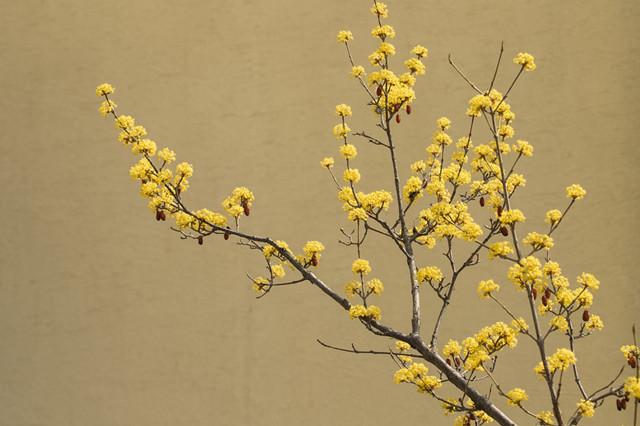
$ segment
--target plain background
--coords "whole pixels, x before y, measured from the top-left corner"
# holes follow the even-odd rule
[[[329,178],[317,161],[338,152],[331,130],[334,104],[345,102],[355,107],[352,128],[373,130],[373,120],[334,34],[345,27],[355,32],[354,54],[360,64],[375,46],[368,33],[375,22],[368,1],[150,1],[1,1],[0,6],[0,108],[2,193],[0,255],[0,420],[1,426],[268,425],[450,424],[435,401],[391,381],[395,366],[388,358],[351,355],[326,350],[315,342],[316,337],[337,345],[383,349],[393,342],[373,338],[334,303],[309,285],[277,291],[256,301],[244,273],[260,274],[263,265],[259,255],[221,240],[208,239],[203,247],[180,239],[163,223],[156,223],[127,173],[133,158],[117,141],[114,125],[98,116],[94,86],[107,80],[115,85],[120,112],[133,114],[161,146],[170,145],[182,160],[194,163],[195,175],[186,198],[191,206],[215,208],[234,186],[247,185],[258,198],[244,229],[286,240],[297,249],[308,239],[320,239],[328,246],[318,273],[337,290],[349,279],[353,253],[338,245],[339,227],[347,225]],[[589,191],[557,233],[553,255],[569,278],[588,270],[603,282],[593,309],[608,325],[600,335],[578,343],[577,353],[588,391],[603,385],[623,363],[619,345],[630,342],[631,323],[640,320],[637,275],[638,243],[638,83],[640,3],[633,1],[441,1],[390,1],[390,23],[397,28],[395,67],[418,42],[430,48],[427,76],[419,79],[414,114],[397,127],[402,173],[406,178],[409,162],[422,157],[437,118],[445,114],[453,120],[452,137],[462,137],[468,124],[463,114],[472,92],[447,64],[448,52],[479,86],[488,84],[501,39],[505,41],[505,61],[498,87],[504,89],[518,68],[509,61],[519,50],[534,53],[539,70],[525,74],[512,99],[517,137],[531,141],[537,153],[521,165],[529,183],[514,201],[529,217],[525,230],[542,230],[545,210],[565,206],[564,187],[579,182]],[[484,264],[462,279],[440,339],[460,339],[504,316],[474,294],[477,280],[494,277],[503,285],[502,296],[525,315],[521,297],[506,280],[506,263]],[[385,242],[372,238],[364,253],[388,289],[379,301],[386,322],[406,331],[410,299],[401,260]],[[525,341],[500,359],[498,374],[507,389],[517,385],[529,389],[531,410],[549,409],[540,381],[533,377],[533,346]],[[388,161],[381,151],[358,140],[364,189],[390,188]],[[617,414],[610,403],[584,424],[630,424],[631,413]],[[433,296],[423,292],[424,325],[428,331],[436,308]],[[572,410],[578,396],[569,380],[563,393],[564,410]],[[419,265],[439,264],[440,249],[419,252]]]

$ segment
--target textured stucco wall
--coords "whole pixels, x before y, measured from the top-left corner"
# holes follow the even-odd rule
[[[384,348],[390,343],[374,339],[327,298],[311,286],[284,289],[256,302],[244,274],[263,268],[258,255],[217,239],[202,246],[179,240],[166,224],[154,222],[127,171],[133,157],[117,143],[114,126],[98,117],[94,87],[105,80],[114,83],[121,111],[136,116],[161,146],[169,145],[196,167],[188,200],[193,206],[219,208],[219,202],[237,184],[251,187],[258,198],[246,228],[300,245],[308,239],[322,239],[328,247],[319,272],[336,289],[349,279],[353,254],[337,244],[337,221],[345,225],[332,185],[317,163],[324,155],[335,155],[333,105],[344,101],[354,106],[353,128],[374,127],[334,33],[348,27],[355,33],[354,53],[361,63],[374,45],[368,34],[373,23],[368,1],[150,1],[0,1],[0,121],[3,230],[0,249],[0,426],[259,425],[449,424],[435,402],[391,382],[394,366],[388,358],[349,355],[320,348],[316,337],[338,345]],[[638,256],[638,92],[640,3],[633,1],[389,1],[400,58],[417,42],[429,47],[428,74],[418,82],[414,114],[397,128],[403,170],[424,152],[436,118],[447,114],[454,122],[453,137],[464,134],[466,100],[473,94],[446,63],[449,51],[478,84],[487,85],[501,40],[506,41],[506,61],[499,87],[507,85],[516,68],[508,60],[521,49],[535,53],[539,70],[526,75],[513,94],[517,136],[533,143],[537,156],[523,163],[528,188],[514,200],[531,217],[525,229],[540,229],[545,210],[565,205],[564,187],[578,181],[590,191],[557,233],[554,255],[570,278],[586,269],[603,282],[593,311],[603,315],[606,332],[577,346],[587,388],[593,390],[620,367],[619,345],[628,342],[630,323],[640,320],[636,267]],[[505,278],[506,265],[485,267],[463,279],[440,339],[464,337],[491,321],[504,318],[475,296],[476,281],[495,274],[508,301],[518,297]],[[401,260],[383,241],[373,239],[366,253],[388,288],[380,303],[386,321],[400,329],[409,326],[406,277]],[[509,388],[519,383],[534,394],[543,389],[531,373],[533,346],[523,340],[521,348],[502,357],[499,375]],[[387,163],[379,151],[360,143],[365,190],[389,185]],[[612,417],[611,403],[590,424],[630,424],[630,415]],[[423,295],[426,327],[434,320],[434,297]],[[568,411],[578,395],[570,385],[563,397]],[[420,252],[419,264],[432,263],[436,252]],[[531,409],[547,409],[545,398]]]

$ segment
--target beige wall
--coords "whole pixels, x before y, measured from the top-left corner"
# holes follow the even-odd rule
[[[371,116],[348,72],[343,50],[334,40],[337,29],[350,28],[355,32],[354,54],[363,62],[373,43],[367,34],[373,23],[368,1],[234,1],[0,1],[0,102],[2,210],[3,233],[0,248],[0,424],[20,426],[208,425],[447,424],[435,403],[407,387],[392,385],[393,363],[388,359],[343,354],[322,349],[314,340],[319,337],[333,344],[385,348],[390,342],[374,339],[313,287],[288,288],[256,302],[244,274],[261,272],[260,258],[228,242],[209,239],[203,247],[179,240],[166,224],[156,224],[127,174],[132,156],[115,141],[116,129],[98,116],[94,87],[105,80],[114,83],[121,111],[135,115],[161,145],[168,144],[197,169],[187,199],[194,206],[215,207],[235,185],[249,185],[258,197],[246,228],[300,245],[307,239],[321,239],[328,247],[319,274],[337,289],[348,279],[352,254],[337,244],[337,222],[345,225],[332,186],[317,161],[335,152],[333,105],[344,101],[355,106],[354,128],[372,128]],[[404,174],[410,161],[421,156],[437,117],[447,115],[455,122],[451,135],[462,136],[466,101],[472,94],[446,63],[448,52],[482,85],[488,82],[500,40],[505,40],[507,59],[522,49],[536,54],[538,71],[526,75],[512,98],[518,136],[535,144],[536,156],[522,165],[528,179],[527,190],[514,201],[531,216],[526,229],[540,229],[545,209],[564,205],[564,186],[579,181],[590,191],[556,236],[555,255],[570,278],[587,269],[603,281],[594,309],[609,325],[604,333],[577,345],[587,389],[595,390],[623,361],[617,347],[629,341],[631,323],[638,320],[638,142],[638,22],[640,6],[636,1],[391,1],[391,20],[399,33],[395,43],[400,53],[420,42],[430,48],[429,72],[419,83],[414,115],[397,128]],[[388,288],[380,302],[386,322],[404,330],[409,325],[406,279],[398,257],[378,239],[365,251]],[[464,277],[441,337],[462,338],[501,316],[475,296],[475,282],[494,273],[485,269]],[[531,344],[523,341],[519,349],[504,355],[499,374],[507,386],[524,385],[533,394],[543,389],[532,374]],[[369,190],[388,183],[389,173],[381,153],[363,144],[357,161]],[[590,424],[630,424],[630,413],[611,418],[610,403]],[[507,300],[517,299],[501,265],[494,270]],[[432,295],[423,295],[426,325],[432,323],[435,307]],[[504,88],[516,69],[508,62],[498,83]],[[564,409],[570,410],[578,394],[567,385]],[[420,264],[432,263],[436,252],[420,253]],[[547,408],[545,398],[531,409]]]

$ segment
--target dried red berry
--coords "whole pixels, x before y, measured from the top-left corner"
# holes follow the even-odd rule
[[[535,301],[537,298],[537,291],[534,287],[531,291],[532,296]]]
[[[632,355],[628,360],[628,363],[631,368],[635,369],[637,366],[637,362],[636,357]]]
[[[203,245],[203,236],[198,236],[198,243],[199,245]]]
[[[381,96],[382,94],[382,86],[378,86],[376,92],[377,96]]]
[[[485,205],[485,200],[483,196],[481,196],[479,200],[479,203],[481,207],[484,207]]]
[[[501,206],[497,208],[497,216],[500,217],[502,215],[503,209]]]
[[[400,124],[399,123],[401,122],[401,118],[399,114],[397,114],[395,119],[396,123]]]
[[[447,365],[451,366],[452,365],[451,360],[452,359],[448,358],[446,360]]]
[[[616,407],[618,411],[621,411],[622,409],[622,403],[620,399],[616,399]]]
[[[461,365],[461,361],[459,357],[455,357],[454,360],[454,362],[457,368],[458,367]]]
[[[310,261],[311,265],[316,266],[318,266],[318,260],[316,256],[316,254],[313,254]]]
[[[545,297],[546,299],[550,299],[551,297],[551,292],[549,288],[546,288],[544,292]]]
[[[624,410],[626,409],[627,401],[626,397],[625,399],[621,399],[621,409]]]
[[[500,231],[503,236],[508,236],[509,234],[508,230],[505,226],[501,227]]]
[[[541,301],[544,306],[547,306],[548,302],[547,298],[543,295],[541,298]]]
[[[411,105],[407,105],[406,108],[406,112],[409,116],[411,114],[412,110],[412,109]]]
[[[161,215],[160,217],[161,212],[160,210],[156,210],[156,214],[155,217],[157,221],[160,221],[161,219]]]
[[[160,211],[160,215],[159,215],[161,220],[164,221],[166,220],[166,215],[164,211]]]
[[[585,322],[589,320],[590,316],[590,315],[589,311],[585,309],[582,315],[582,318]]]
[[[224,236],[224,240],[228,240],[230,235],[228,231],[225,231]],[[227,228],[228,230],[228,227]]]

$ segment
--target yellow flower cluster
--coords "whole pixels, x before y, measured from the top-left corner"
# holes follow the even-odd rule
[[[569,186],[566,188],[566,193],[568,198],[572,198],[574,200],[578,200],[583,199],[586,194],[586,190],[579,185],[578,184],[574,184]]]
[[[582,416],[587,417],[593,417],[595,413],[595,405],[593,402],[586,400],[582,399],[576,404],[578,409]]]
[[[534,61],[534,57],[531,54],[527,53],[520,52],[516,56],[513,61],[516,64],[522,65],[526,71],[532,71],[536,69],[536,65]]]
[[[350,307],[349,314],[351,319],[361,318],[366,319],[370,319],[377,320],[381,319],[381,312],[380,308],[374,305],[370,305],[366,307],[362,305],[353,305]]]
[[[491,280],[486,280],[480,281],[477,288],[477,292],[480,297],[484,298],[488,298],[491,293],[499,291],[500,287],[497,283],[490,279]]]
[[[541,264],[539,260],[531,255],[520,260],[518,264],[512,266],[508,272],[508,277],[519,289],[523,289],[527,287],[536,287],[541,283],[541,279],[543,275]]]
[[[626,378],[624,384],[624,389],[626,393],[637,399],[640,399],[640,380],[633,376],[629,376],[631,377]]]
[[[412,363],[407,367],[401,368],[394,373],[394,382],[398,384],[403,383],[410,383],[416,385],[418,392],[425,393],[423,392],[430,393],[442,386],[441,380],[437,377],[428,375],[428,367],[422,363]]]
[[[417,278],[419,283],[428,282],[433,283],[441,281],[443,278],[443,274],[441,270],[437,267],[433,266],[425,267],[417,269]]]
[[[528,396],[525,390],[524,390],[520,388],[514,388],[506,393],[506,395],[509,401],[508,401],[510,405],[517,405],[521,404],[522,401],[524,401],[528,400]]]
[[[548,365],[550,374],[552,374],[557,370],[563,371],[575,364],[577,360],[574,353],[570,350],[565,348],[560,348],[552,355],[546,358],[547,364]],[[544,374],[544,367],[542,362],[539,362],[534,369],[535,372],[540,375]]]
[[[552,238],[548,235],[535,232],[530,232],[523,240],[524,243],[533,246],[531,247],[535,250],[547,249],[548,250],[552,248],[554,244]]]
[[[318,266],[321,255],[321,253],[325,250],[325,246],[321,242],[317,241],[309,241],[304,245],[303,250],[305,262],[310,264],[314,266]]]
[[[490,260],[497,257],[505,257],[514,252],[514,251],[511,245],[508,241],[502,241],[491,244],[489,247],[489,251],[488,254]]]
[[[370,264],[367,260],[363,259],[356,259],[352,264],[352,272],[355,274],[359,274],[366,275],[372,271]]]

